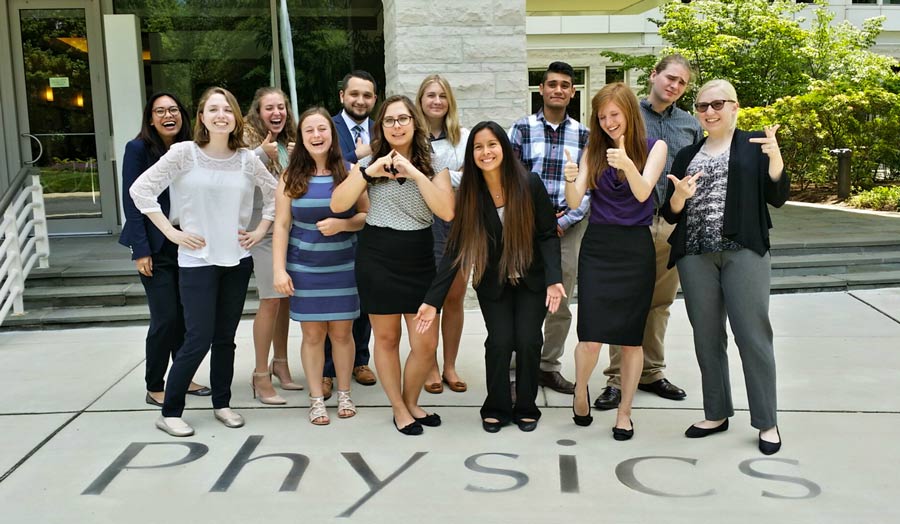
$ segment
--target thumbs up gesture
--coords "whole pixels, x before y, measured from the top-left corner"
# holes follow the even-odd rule
[[[762,138],[750,138],[748,142],[761,144],[761,149],[764,154],[768,155],[771,159],[780,158],[781,155],[779,146],[776,137],[776,133],[780,126],[778,123],[770,126],[765,126],[764,130],[766,136]]]
[[[572,183],[576,180],[578,173],[578,164],[573,161],[570,153],[568,149],[564,149],[564,153],[566,158],[566,162],[564,166],[564,175],[566,182]]]
[[[269,131],[265,139],[260,146],[269,158],[274,161],[277,161],[278,157],[278,145],[273,136],[271,131]]]
[[[606,150],[608,164],[616,169],[623,170],[634,169],[634,163],[628,156],[625,146],[625,139],[623,134],[617,141],[617,148],[610,148]]]

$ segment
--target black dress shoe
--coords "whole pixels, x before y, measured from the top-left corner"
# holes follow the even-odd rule
[[[574,395],[574,384],[566,379],[557,371],[539,371],[538,386],[546,387],[563,394]]]
[[[499,421],[492,421],[482,420],[482,425],[485,432],[491,433],[495,433],[499,432],[503,425],[505,424]]]
[[[159,407],[163,407],[163,403],[157,401],[151,396],[149,392],[148,392],[145,397],[145,401],[147,404]]]
[[[212,395],[212,391],[208,386],[203,386],[198,389],[192,390],[187,390],[187,394],[195,396],[204,397]]]
[[[616,441],[624,441],[629,440],[633,437],[634,433],[634,426],[633,421],[631,421],[632,429],[627,430],[622,428],[614,427],[612,429],[613,436]]]
[[[415,436],[422,435],[424,431],[422,426],[419,422],[414,420],[413,422],[402,428],[398,426],[395,419],[392,419],[396,429],[403,434],[409,436]]]
[[[621,392],[619,388],[612,386],[606,386],[601,392],[601,393],[597,398],[594,403],[595,408],[599,410],[608,410],[617,408],[619,406],[621,399]]]
[[[776,426],[776,431],[780,441],[776,443],[763,440],[761,436],[759,438],[759,442],[758,446],[761,453],[765,455],[771,455],[777,453],[780,449],[781,445],[781,441],[780,432]]]
[[[515,423],[521,431],[526,432],[531,432],[535,430],[538,424],[538,420],[530,420],[528,421],[520,420]]]
[[[436,413],[432,413],[422,417],[414,417],[414,420],[418,423],[423,426],[433,427],[437,427],[441,425],[442,421],[440,416]]]
[[[684,390],[676,386],[664,378],[663,378],[648,384],[639,384],[638,387],[639,390],[653,393],[663,398],[674,400],[682,400],[686,398],[686,394]]]
[[[729,420],[726,418],[724,422],[713,428],[702,428],[692,425],[685,431],[685,436],[688,438],[701,438],[720,432],[726,431],[729,427]]]

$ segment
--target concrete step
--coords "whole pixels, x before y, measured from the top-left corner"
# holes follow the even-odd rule
[[[848,273],[865,273],[900,270],[900,250],[888,250],[890,251],[826,253],[772,256],[772,275],[780,277],[794,275],[800,276],[841,274]]]
[[[145,292],[142,283],[133,283],[69,285],[57,286],[39,286],[26,289],[24,295],[25,306],[27,310],[47,308],[94,307],[138,306],[146,307],[147,301]],[[251,278],[247,295],[248,299],[258,299],[255,278]]]

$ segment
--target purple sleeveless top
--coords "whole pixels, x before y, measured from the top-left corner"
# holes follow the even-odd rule
[[[634,196],[627,181],[618,181],[617,170],[609,166],[601,175],[598,181],[597,188],[590,191],[591,212],[588,223],[597,224],[631,226],[648,226],[652,224],[652,218],[654,211],[654,203],[652,195],[643,203],[638,201]],[[655,143],[656,139],[647,138],[649,152]]]

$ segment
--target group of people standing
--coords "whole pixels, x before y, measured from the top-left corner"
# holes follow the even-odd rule
[[[437,74],[424,78],[414,101],[400,94],[385,99],[374,117],[376,82],[366,71],[353,71],[341,82],[342,111],[332,117],[322,108],[310,108],[294,123],[285,94],[274,88],[260,88],[245,118],[228,90],[212,87],[200,98],[193,136],[185,109],[171,93],[155,94],[148,102],[140,135],[128,145],[125,158],[126,222],[120,242],[130,246],[150,302],[151,324],[147,339],[147,402],[163,408],[156,426],[175,437],[194,434],[182,417],[185,394],[211,394],[215,417],[229,427],[243,426],[243,418],[229,407],[236,333],[252,269],[261,301],[253,329],[256,363],[250,384],[255,397],[265,404],[284,404],[271,383],[274,375],[283,389],[297,389],[287,365],[288,318],[302,323],[301,358],[310,394],[309,421],[317,426],[331,422],[325,403],[336,381],[338,418],[356,415],[349,383],[383,384],[397,431],[410,436],[441,424],[441,417],[420,407],[419,393],[468,389],[456,370],[467,281],[471,277],[486,326],[485,357],[487,396],[480,411],[484,431],[495,432],[513,422],[523,431],[534,431],[542,414],[535,403],[539,385],[573,396],[573,422],[584,427],[592,422],[588,384],[603,344],[611,345],[607,385],[593,404],[597,409],[618,409],[612,435],[618,441],[633,438],[632,403],[637,388],[679,401],[687,394],[665,378],[664,333],[680,276],[702,376],[705,419],[689,427],[685,435],[694,439],[726,430],[733,411],[728,377],[725,320],[729,318],[744,365],[753,427],[759,430],[759,450],[770,455],[781,447],[776,418],[775,367],[769,318],[768,205],[781,206],[790,188],[773,128],[753,134],[736,129],[738,103],[734,88],[723,79],[706,83],[696,95],[696,118],[675,106],[691,79],[690,63],[674,54],[659,61],[650,77],[650,96],[640,101],[624,83],[607,84],[592,98],[589,130],[566,113],[575,91],[573,68],[562,61],[550,64],[540,85],[543,108],[505,130],[491,120],[461,128],[450,83]],[[578,304],[575,384],[560,374],[576,281]],[[190,381],[209,350],[211,388]],[[399,348],[404,323],[411,351],[402,366]],[[368,368],[370,331],[378,377]],[[435,351],[443,335],[443,370]],[[169,358],[173,360],[167,381],[162,381]]]

